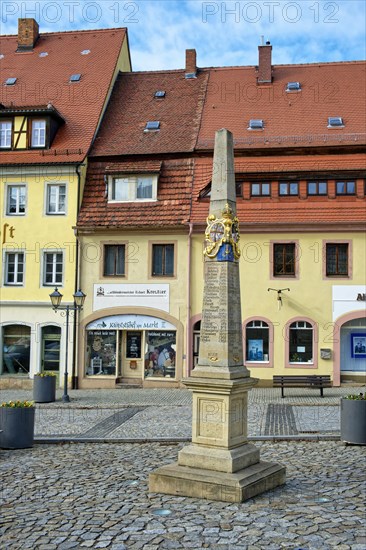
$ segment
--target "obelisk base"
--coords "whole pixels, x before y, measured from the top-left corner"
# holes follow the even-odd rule
[[[192,443],[181,450],[178,455],[178,462],[159,468],[149,475],[149,490],[152,492],[231,502],[241,502],[285,483],[286,468],[281,465],[270,462],[261,462],[259,450],[247,441],[247,413],[248,391],[256,384],[257,380],[245,376],[240,379],[228,380],[191,377],[183,381],[193,394]]]
[[[234,473],[228,473],[182,466],[177,463],[164,466],[151,473],[149,477],[149,492],[158,493],[229,502],[241,502],[281,485],[285,483],[286,468],[278,464],[267,462],[259,462],[255,464]]]

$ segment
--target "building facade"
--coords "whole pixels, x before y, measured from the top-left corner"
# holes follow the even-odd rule
[[[87,32],[40,33],[37,22],[32,19],[20,19],[17,36],[1,36],[0,43],[2,72],[0,116],[1,240],[1,329],[0,380],[2,387],[24,385],[38,371],[54,371],[62,383],[66,342],[65,317],[51,309],[49,294],[57,287],[63,295],[65,303],[72,304],[72,295],[78,287],[79,252],[74,230],[84,187],[88,153],[108,102],[115,78],[120,70],[130,70],[127,29]],[[68,360],[70,377],[75,378],[74,339],[76,326],[72,320],[69,333],[71,337]],[[109,50],[108,59],[104,56],[107,43]]]

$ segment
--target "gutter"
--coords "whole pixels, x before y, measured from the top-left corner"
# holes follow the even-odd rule
[[[187,312],[186,335],[186,371],[187,369],[186,376],[188,377],[192,369],[192,342],[191,319],[191,269],[192,247],[192,241],[193,223],[191,222],[189,223],[188,244],[188,250],[187,271],[188,269],[187,278]]]
[[[73,345],[72,364],[71,387],[73,389],[78,389],[78,378],[76,361],[78,346],[78,318],[79,312],[75,312],[73,319]],[[80,283],[80,265],[79,242],[77,230],[75,227],[75,270],[74,293],[78,290]],[[77,203],[76,226],[77,224],[79,211],[80,209],[81,187],[81,176],[80,169],[83,164],[78,164],[76,167],[76,172],[78,180],[77,187]]]

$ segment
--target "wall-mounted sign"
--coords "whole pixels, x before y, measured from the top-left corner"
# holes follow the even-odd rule
[[[360,310],[360,316],[364,316],[366,295],[366,285],[334,285],[332,288],[333,310],[333,321],[335,321],[341,316],[356,310]]]
[[[93,300],[94,310],[104,309],[111,307],[120,307],[124,306],[133,307],[146,307],[163,310],[169,313],[169,284],[94,284],[94,298]]]
[[[88,324],[86,328],[88,330],[104,330],[102,331],[113,329],[121,330],[125,329],[132,330],[144,330],[148,329],[165,330],[176,330],[175,326],[169,322],[156,317],[143,315],[126,314],[124,315],[117,315],[100,318]]]

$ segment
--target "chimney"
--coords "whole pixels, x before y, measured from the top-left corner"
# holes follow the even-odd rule
[[[257,82],[258,84],[265,83],[271,83],[272,81],[272,47],[268,40],[265,45],[261,44],[258,48],[259,54],[259,58],[258,75]]]
[[[39,36],[39,25],[34,19],[30,18],[19,18],[18,21],[18,45],[17,52],[26,51],[32,51],[37,40]]]
[[[196,78],[197,71],[196,58],[196,50],[194,49],[187,49],[186,52],[186,59],[185,76],[187,79],[192,78]]]

